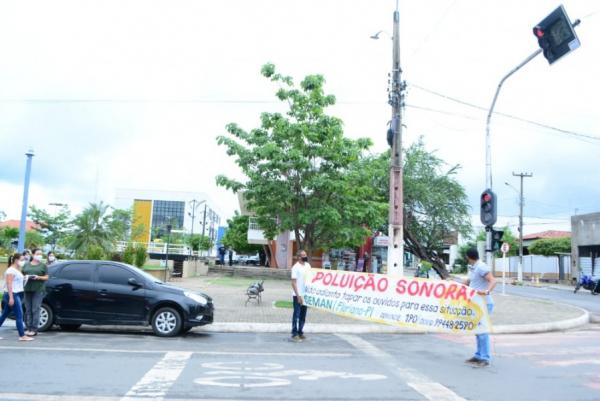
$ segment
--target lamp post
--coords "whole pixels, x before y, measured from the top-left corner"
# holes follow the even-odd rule
[[[194,199],[190,201],[190,203],[192,207],[192,213],[188,212],[188,215],[192,218],[191,231],[190,236],[193,236],[194,232],[195,214],[197,207],[201,205],[206,202],[206,200],[198,201]]]
[[[31,148],[25,155],[27,156],[25,176],[24,183],[24,187],[22,209],[21,218],[19,227],[18,252],[23,252],[25,247],[26,222],[28,205],[28,195],[29,189],[32,160],[34,153]]]
[[[169,245],[171,232],[172,226],[171,224],[167,224],[166,228],[167,230],[167,240],[165,254],[165,283],[167,280],[168,265],[169,257],[168,259],[169,251]]]

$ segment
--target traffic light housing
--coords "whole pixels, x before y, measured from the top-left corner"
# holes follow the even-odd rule
[[[482,224],[486,227],[492,227],[496,223],[497,219],[497,198],[495,193],[490,189],[486,189],[482,194],[480,200],[480,216]]]
[[[538,44],[543,51],[544,56],[548,61],[550,65],[562,57],[580,46],[580,42],[576,34],[572,24],[563,6],[561,5],[543,20],[533,28],[533,33],[538,40]]]
[[[391,147],[389,148],[393,148],[393,145],[394,133],[391,127],[387,131],[387,136],[386,136],[388,144]]]
[[[492,230],[492,251],[496,252],[500,250],[501,249],[503,234],[504,236],[504,231],[502,230]]]

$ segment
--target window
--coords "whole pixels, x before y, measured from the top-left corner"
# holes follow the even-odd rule
[[[89,264],[75,263],[66,265],[60,272],[59,277],[60,279],[78,281],[92,281],[92,273],[94,268],[94,264]]]
[[[172,201],[156,200],[153,202],[152,219],[152,226],[153,238],[161,238],[167,235],[167,229],[166,227],[169,223],[172,227],[172,229],[179,229],[183,228],[185,211],[185,202],[179,201]]]
[[[127,269],[122,267],[108,264],[103,264],[99,266],[98,273],[99,277],[98,282],[108,284],[124,285],[128,285],[128,281],[130,278],[134,278],[140,281],[136,276],[136,275]]]

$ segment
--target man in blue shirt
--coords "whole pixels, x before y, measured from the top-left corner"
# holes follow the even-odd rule
[[[466,252],[469,268],[469,279],[465,280],[465,284],[476,290],[478,294],[486,297],[488,311],[491,315],[494,305],[493,300],[490,294],[496,285],[496,281],[487,265],[479,260],[479,255],[477,250],[473,248]],[[489,366],[491,360],[490,349],[490,340],[488,332],[476,335],[477,345],[477,351],[473,357],[464,362],[479,367],[485,367]]]

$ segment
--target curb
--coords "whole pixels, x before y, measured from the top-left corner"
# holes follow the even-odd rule
[[[567,330],[587,325],[591,322],[600,322],[600,315],[592,315],[582,308],[574,307],[581,311],[582,315],[578,317],[561,321],[537,323],[533,324],[505,325],[493,326],[492,334],[516,334],[539,333]],[[308,323],[306,327],[306,333],[333,334],[433,334],[438,332],[383,325],[384,324],[312,324]],[[202,327],[199,331],[214,333],[290,333],[290,323],[255,323],[233,322],[230,323],[214,323],[209,326]]]

